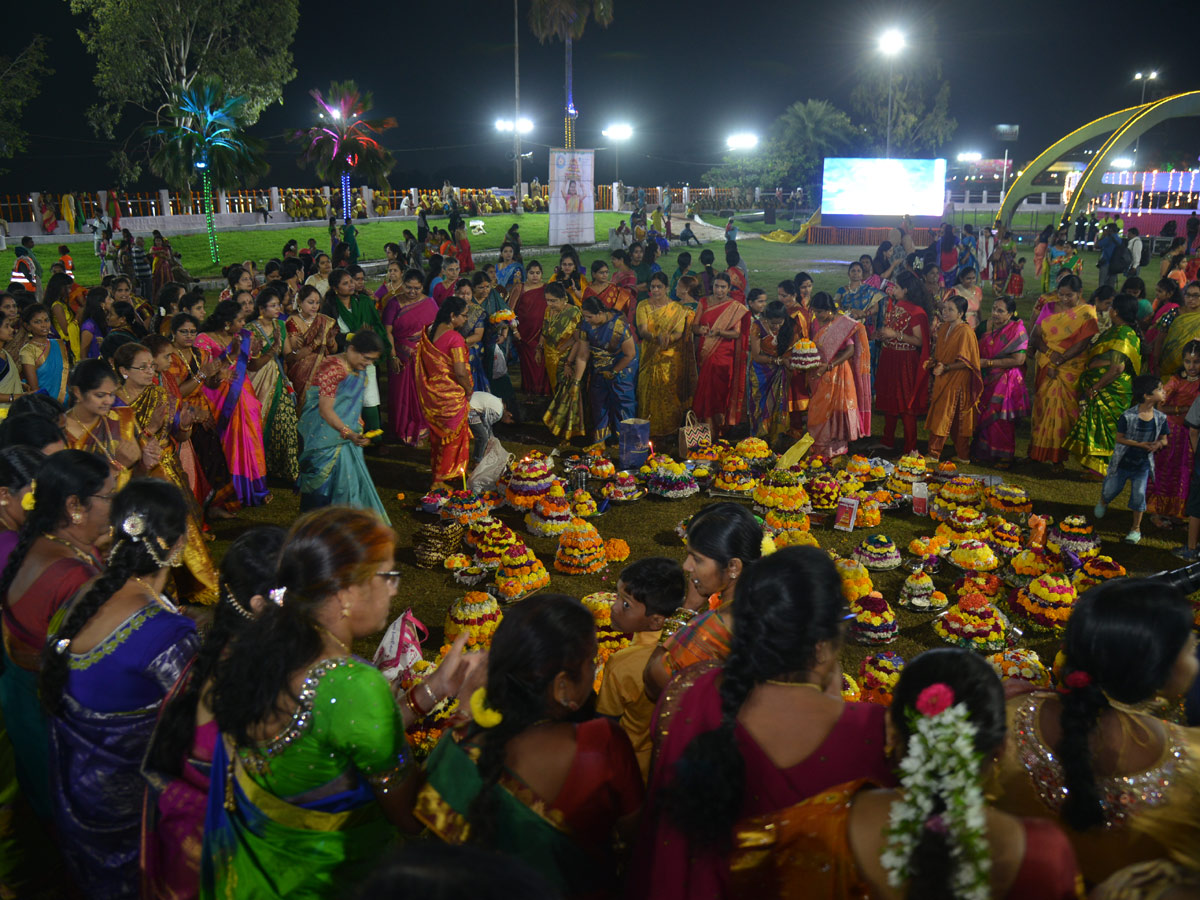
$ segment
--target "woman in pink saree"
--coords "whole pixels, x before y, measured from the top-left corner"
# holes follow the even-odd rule
[[[849,452],[849,443],[871,434],[870,352],[865,329],[861,322],[838,312],[833,297],[826,292],[818,292],[812,299],[812,307],[815,313],[813,336],[823,363],[809,373],[811,396],[808,413],[808,428],[814,440],[812,453],[829,459]]]
[[[411,445],[416,445],[428,431],[428,424],[422,411],[416,385],[415,359],[422,332],[433,323],[439,307],[432,298],[423,295],[423,278],[419,270],[411,269],[403,274],[402,293],[390,296],[383,311],[382,321],[385,328],[391,331],[396,352],[388,380],[388,431],[392,437]]]
[[[988,328],[980,342],[980,361],[984,385],[979,408],[979,425],[971,453],[976,462],[993,462],[997,468],[1009,468],[1015,455],[1015,434],[1017,420],[1027,415],[1030,409],[1028,391],[1025,383],[1024,370],[1029,341],[1024,324],[1015,314],[1016,298],[1001,295],[994,301]]]

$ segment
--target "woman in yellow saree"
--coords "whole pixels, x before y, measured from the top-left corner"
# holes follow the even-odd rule
[[[696,377],[696,365],[690,331],[691,315],[682,305],[668,298],[668,276],[657,271],[649,279],[649,299],[638,304],[636,311],[636,331],[642,342],[637,394],[639,415],[649,420],[651,435],[674,435],[681,424],[686,410],[690,408]]]
[[[1160,372],[1165,379],[1178,373],[1182,365],[1182,352],[1185,345],[1193,340],[1200,339],[1200,282],[1190,282],[1183,292],[1183,302],[1163,341],[1160,357]]]
[[[464,477],[468,463],[471,431],[468,426],[469,399],[472,392],[472,380],[468,365],[466,344],[457,330],[466,323],[466,301],[453,296],[444,301],[433,324],[422,333],[416,358],[416,383],[421,408],[428,421],[430,430],[431,462],[434,488],[448,488],[447,479]]]
[[[578,307],[568,302],[565,286],[551,282],[545,289],[546,313],[542,328],[542,341],[540,351],[552,395],[556,389],[560,367],[572,347],[581,318],[581,314]]]
[[[177,453],[177,441],[186,440],[192,424],[191,407],[172,400],[164,388],[154,383],[157,373],[153,361],[154,355],[148,347],[137,343],[121,345],[113,356],[116,370],[123,382],[116,392],[116,407],[127,406],[133,413],[135,422],[143,435],[157,441],[160,451],[158,465],[147,474],[174,483],[188,502],[189,511],[185,542],[180,566],[172,569],[177,598],[186,602],[213,605],[218,599],[216,571],[203,537],[200,511]],[[165,338],[153,336],[158,342],[167,343]]]
[[[1058,287],[1054,311],[1036,325],[1029,344],[1037,351],[1032,419],[1032,438],[1029,456],[1033,460],[1061,465],[1069,455],[1062,445],[1079,415],[1077,400],[1077,383],[1085,368],[1083,356],[1098,330],[1096,310],[1083,301],[1080,293],[1081,284],[1077,276],[1065,276]]]

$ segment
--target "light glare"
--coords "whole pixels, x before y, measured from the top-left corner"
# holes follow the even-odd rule
[[[957,161],[962,162],[979,162],[982,158],[982,154],[978,152],[964,152],[957,155]]]
[[[743,132],[730,135],[727,140],[727,145],[730,150],[747,150],[752,149],[757,146],[759,140],[757,135],[749,132]]]
[[[904,34],[897,29],[889,29],[880,36],[878,46],[881,53],[886,56],[896,55],[905,48],[906,42]]]
[[[631,138],[633,133],[632,127],[629,124],[621,123],[611,125],[602,132],[603,136],[612,140],[627,140]]]

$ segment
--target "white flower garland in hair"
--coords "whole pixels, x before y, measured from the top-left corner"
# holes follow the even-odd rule
[[[905,885],[911,877],[911,857],[926,829],[944,833],[950,848],[953,866],[951,881],[955,896],[964,900],[988,900],[990,896],[990,849],[986,839],[985,799],[978,779],[982,756],[973,749],[976,732],[965,703],[954,704],[953,691],[942,683],[928,686],[919,697],[915,709],[907,711],[911,732],[900,768],[903,797],[892,805],[885,849],[880,860],[888,875],[888,884],[896,889]],[[946,808],[940,813],[934,813],[935,796],[941,796]]]

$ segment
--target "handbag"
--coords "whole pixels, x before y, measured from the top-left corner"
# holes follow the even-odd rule
[[[393,682],[405,676],[417,662],[422,661],[421,642],[429,634],[426,626],[418,620],[410,607],[389,625],[373,658],[373,663],[389,681]]]
[[[707,423],[699,422],[693,410],[688,410],[684,423],[678,430],[678,456],[682,459],[687,459],[695,451],[703,447],[711,446],[712,440],[711,428]]]

